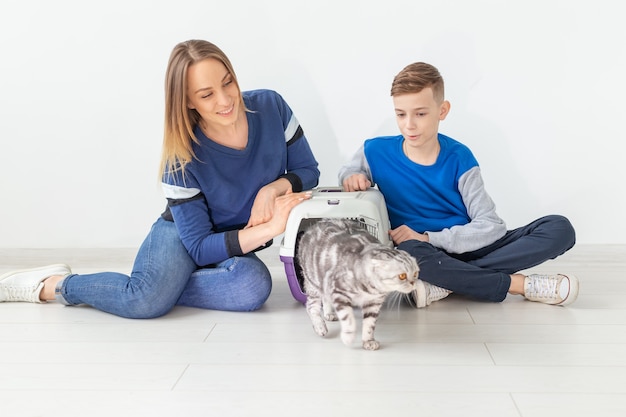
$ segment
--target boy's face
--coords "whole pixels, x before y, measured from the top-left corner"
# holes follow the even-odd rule
[[[419,147],[423,145],[432,143],[437,140],[439,122],[445,119],[450,109],[450,104],[447,100],[439,103],[433,98],[433,92],[431,88],[426,88],[417,93],[410,93],[394,96],[393,100],[396,116],[396,122],[408,146]]]

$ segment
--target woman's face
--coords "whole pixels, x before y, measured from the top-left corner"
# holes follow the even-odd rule
[[[190,66],[187,73],[188,90],[187,91],[188,107],[197,111],[207,125],[214,127],[232,125],[238,118],[240,107],[240,91],[233,78],[224,65],[218,60],[209,58],[198,62]]]

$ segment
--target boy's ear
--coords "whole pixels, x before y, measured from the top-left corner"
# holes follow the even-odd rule
[[[447,116],[450,110],[451,105],[449,101],[445,100],[440,107],[440,111],[439,118],[440,121],[444,120]]]

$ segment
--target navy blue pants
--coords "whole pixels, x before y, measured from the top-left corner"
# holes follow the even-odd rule
[[[523,227],[508,231],[502,238],[492,244],[478,250],[461,254],[451,254],[428,243],[415,240],[405,241],[397,247],[408,252],[417,259],[420,269],[419,278],[434,285],[474,298],[488,301],[501,302],[506,298],[511,282],[510,275],[535,266],[561,255],[575,245],[575,231],[568,219],[558,215],[550,215],[541,218]]]

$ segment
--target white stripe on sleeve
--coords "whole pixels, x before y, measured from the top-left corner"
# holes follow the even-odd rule
[[[187,188],[173,185],[165,183],[162,183],[162,187],[165,197],[169,199],[177,199],[175,200],[183,199],[187,199],[195,196],[200,193],[200,190],[196,188]]]
[[[287,127],[286,126],[285,132],[285,136],[286,142],[287,142],[292,139],[295,134],[296,133],[299,126],[299,123],[297,119],[294,115],[292,115]]]

